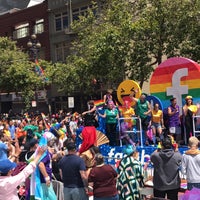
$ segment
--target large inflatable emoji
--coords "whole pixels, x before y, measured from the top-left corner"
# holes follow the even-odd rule
[[[130,97],[130,94],[134,93],[134,97],[139,98],[141,94],[141,90],[140,87],[137,82],[136,82],[132,80],[126,80],[122,82],[121,82],[119,86],[118,85],[117,94],[118,101],[122,104],[125,102],[123,101],[129,101],[131,106],[134,106],[135,105],[135,101],[132,101]]]

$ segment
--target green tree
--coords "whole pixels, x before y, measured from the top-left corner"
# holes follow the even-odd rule
[[[47,84],[47,81],[44,81],[43,77],[42,77],[35,73],[35,65],[31,62],[30,61],[28,55],[20,50],[16,45],[16,42],[12,41],[9,39],[5,37],[0,37],[0,92],[6,92],[8,93],[13,92],[17,93],[21,92],[27,109],[30,107],[30,101],[34,98],[35,88],[40,88],[44,86],[44,84]],[[47,67],[48,63],[44,61],[40,63]]]
[[[142,88],[144,82],[148,80],[155,66],[159,65],[164,59],[175,56],[187,56],[198,61],[199,59],[199,41],[198,37],[199,29],[199,1],[185,0],[177,0],[175,1],[167,0],[109,0],[104,2],[103,7],[98,7],[94,3],[94,7],[87,12],[84,16],[80,16],[80,19],[73,24],[72,29],[77,35],[77,39],[74,41],[72,51],[73,54],[67,58],[67,64],[63,66],[68,71],[72,74],[73,80],[70,79],[70,75],[62,78],[63,83],[70,82],[87,91],[87,88],[91,90],[91,80],[94,78],[99,79],[103,79],[104,82],[116,85],[126,78],[134,80],[138,82]],[[60,88],[64,85],[60,82]]]

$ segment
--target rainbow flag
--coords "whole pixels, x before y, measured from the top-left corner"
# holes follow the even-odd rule
[[[94,104],[97,108],[98,109],[103,107],[105,103],[104,102],[101,98],[100,100],[94,100]]]
[[[48,79],[45,75],[43,68],[40,66],[38,61],[36,58],[35,63],[35,71],[39,76],[44,77],[44,81],[47,81]]]
[[[120,113],[121,112],[122,112],[123,109],[122,106],[117,106]]]

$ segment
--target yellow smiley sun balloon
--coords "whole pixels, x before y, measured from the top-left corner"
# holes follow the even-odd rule
[[[136,98],[139,98],[141,94],[141,90],[140,87],[137,82],[136,82],[132,80],[126,80],[122,82],[121,82],[119,86],[118,85],[117,93],[117,97],[119,102],[123,105],[124,101],[129,101],[131,106],[134,106],[135,104],[135,102],[131,100],[130,95],[130,94],[134,94],[132,95]]]

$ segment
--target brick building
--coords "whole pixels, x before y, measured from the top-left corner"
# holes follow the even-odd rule
[[[69,55],[71,42],[76,36],[70,29],[70,25],[74,20],[78,20],[78,16],[83,14],[91,5],[92,0],[46,0],[39,4],[28,8],[20,9],[14,8],[0,15],[0,37],[4,36],[9,37],[17,42],[17,46],[21,48],[25,51],[28,51],[27,44],[32,34],[35,33],[39,42],[41,43],[41,46],[39,54],[39,58],[49,61],[56,62],[65,62],[67,56]],[[78,111],[81,111],[84,104],[86,105],[87,97],[83,97],[83,101],[80,103],[80,98],[81,94],[77,92],[68,96],[65,94],[58,92],[55,85],[51,85],[51,89],[47,90],[46,98],[43,98],[44,94],[40,96],[38,104],[39,111],[46,111],[50,108],[54,112],[60,109],[65,109],[69,110],[69,100],[73,99]],[[20,98],[16,98],[16,94],[1,94],[1,107],[0,112],[7,112],[10,108],[17,112],[23,108],[23,104],[20,104]],[[43,94],[44,91],[39,91],[39,94]]]
[[[49,29],[48,14],[47,9],[48,11],[48,3],[49,2],[45,1],[40,4],[27,8],[21,10],[17,8],[14,8],[0,15],[0,37],[9,37],[17,42],[17,46],[23,49],[23,51],[28,51],[27,43],[33,33],[37,35],[37,38],[41,45],[40,51],[38,57],[49,61],[51,60],[50,55]],[[8,110],[13,109],[14,112],[18,112],[22,110],[24,106],[22,102],[20,97],[16,97],[14,93],[8,94],[1,94],[1,112],[8,112]],[[41,111],[47,111],[48,108],[45,95],[39,95],[38,102],[38,107],[42,109]],[[39,94],[43,94],[45,91],[38,91]]]

